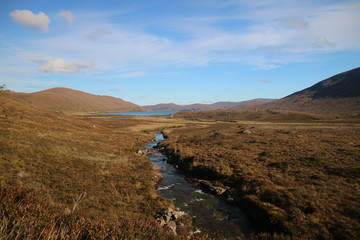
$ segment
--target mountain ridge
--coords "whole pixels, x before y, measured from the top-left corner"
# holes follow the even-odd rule
[[[324,114],[334,114],[360,116],[360,67],[340,73],[325,79],[309,87],[291,94],[283,98],[264,104],[258,106],[259,109],[280,110],[286,110]]]
[[[271,99],[259,98],[258,99],[254,99],[245,101],[237,102],[222,101],[211,104],[202,104],[198,103],[187,105],[180,105],[172,103],[164,103],[153,105],[146,105],[142,107],[146,109],[146,110],[151,111],[205,111],[223,109],[229,109],[242,108],[251,107],[268,102],[270,102],[274,100],[275,99]]]

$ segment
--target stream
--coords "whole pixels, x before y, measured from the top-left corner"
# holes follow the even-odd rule
[[[184,175],[178,172],[176,168],[167,162],[167,156],[163,154],[155,148],[159,142],[164,141],[164,137],[161,133],[156,136],[155,141],[146,145],[147,156],[153,164],[159,167],[159,171],[163,178],[158,182],[156,191],[161,196],[170,199],[172,199],[176,208],[189,214],[193,217],[193,224],[196,228],[198,232],[205,232],[211,235],[215,235],[220,234],[229,237],[234,237],[249,234],[254,232],[254,229],[243,212],[237,207],[228,203],[222,199],[202,191],[201,188],[190,183],[186,180]]]

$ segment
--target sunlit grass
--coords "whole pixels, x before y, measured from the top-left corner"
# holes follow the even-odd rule
[[[240,122],[220,123],[201,128],[195,127],[188,127],[166,130],[165,134],[169,137],[163,144],[171,154],[178,155],[180,159],[174,158],[175,163],[191,177],[205,180],[210,184],[227,189],[225,197],[244,207],[248,214],[258,225],[263,231],[284,233],[290,236],[331,239],[358,239],[360,226],[358,220],[360,206],[355,196],[360,195],[359,188],[360,184],[359,177],[359,158],[360,126],[356,123],[343,122],[331,123],[327,121],[308,122],[302,123],[305,119],[299,119],[300,123],[295,123],[296,117],[290,124],[273,122]],[[243,133],[246,129],[250,133]]]

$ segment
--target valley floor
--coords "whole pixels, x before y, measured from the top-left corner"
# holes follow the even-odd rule
[[[249,216],[259,223],[259,231],[297,236],[304,232],[309,237],[356,239],[359,235],[359,172],[360,128],[358,123],[299,123],[227,122],[211,119],[199,120],[159,117],[146,117],[70,116],[41,109],[6,96],[0,96],[0,239],[181,239],[187,236],[176,236],[165,229],[159,227],[154,218],[158,211],[172,205],[171,201],[158,196],[154,190],[155,172],[149,160],[141,152],[146,144],[154,138],[153,131],[162,130],[169,137],[163,144],[180,169],[196,182],[211,190],[221,190],[218,194],[237,204],[247,207]],[[269,234],[261,234],[250,238],[269,239]],[[205,235],[194,235],[192,239],[211,239]]]
[[[168,155],[172,157],[172,162],[192,180],[206,189],[225,198],[243,208],[258,226],[259,231],[281,233],[303,239],[360,239],[360,206],[359,202],[360,190],[360,124],[356,120],[351,123],[344,120],[331,122],[318,120],[293,122],[284,121],[262,122],[237,121],[233,119],[230,123],[214,119],[210,125],[205,122],[194,127],[184,127],[176,129],[169,129],[164,132],[168,139],[162,143]],[[202,120],[208,121],[209,117]]]

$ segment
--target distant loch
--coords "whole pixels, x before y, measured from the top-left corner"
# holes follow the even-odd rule
[[[113,115],[130,116],[148,116],[165,115],[170,115],[180,111],[151,111],[149,112],[121,112],[103,113],[100,114],[104,115]]]

